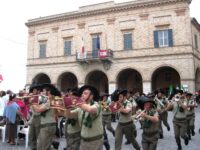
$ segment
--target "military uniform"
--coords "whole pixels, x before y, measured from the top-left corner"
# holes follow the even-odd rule
[[[174,116],[173,121],[174,131],[176,142],[178,146],[178,150],[182,150],[181,141],[180,137],[182,137],[185,141],[186,146],[188,143],[188,137],[186,131],[187,125],[186,114],[185,109],[184,111],[182,107],[181,109],[179,102],[174,101],[176,102],[173,102],[173,108]],[[187,102],[184,100],[183,99],[183,103],[186,107],[187,106]],[[181,99],[180,101],[182,101]]]
[[[191,139],[191,133],[193,137],[195,134],[194,130],[195,126],[194,127],[195,117],[195,111],[194,107],[190,107],[188,106],[188,108],[186,112],[187,124],[187,133],[190,139]],[[194,105],[193,106],[197,105],[194,99],[190,99],[189,101],[188,99],[188,105]]]
[[[86,112],[79,108],[73,111],[73,112],[77,114],[79,123],[81,127],[81,139],[80,150],[103,150],[103,130],[102,119],[102,115],[101,106],[96,102],[92,102],[94,103],[90,105],[95,105],[97,109],[97,114],[95,115],[89,114],[91,113]]]
[[[128,141],[130,141],[135,149],[138,150],[140,150],[139,144],[137,142],[135,138],[136,136],[136,128],[133,122],[131,117],[132,115],[132,111],[130,111],[129,114],[125,114],[121,112],[119,118],[119,122],[116,129],[115,134],[115,150],[121,150],[122,143],[123,137],[123,135],[124,133]],[[128,108],[132,109],[132,104],[127,100],[126,99],[123,103],[123,106],[125,109]]]
[[[142,142],[142,144],[143,150],[156,150],[157,146],[157,144],[159,136],[159,122],[155,123],[145,119],[146,120],[142,120],[143,124]],[[153,109],[149,111],[148,110],[147,115],[152,116],[158,116],[158,114],[155,109],[154,111]]]
[[[101,101],[102,108],[102,118],[103,128],[105,129],[106,126],[108,130],[114,135],[115,133],[113,132],[115,132],[112,126],[111,125],[111,114],[112,114],[110,110],[108,109],[110,108],[105,108],[109,106],[109,103],[107,102],[102,102]],[[102,103],[106,103],[107,104],[103,104]],[[104,107],[103,105],[104,105],[106,106]]]
[[[31,150],[36,150],[37,148],[37,139],[39,135],[40,129],[40,124],[41,118],[40,113],[35,112],[32,108],[32,116],[29,122],[29,127],[30,125],[29,130],[29,143]]]
[[[106,101],[101,101],[100,104],[102,107],[102,120],[104,135],[104,145],[106,149],[107,150],[111,149],[110,148],[110,147],[106,131],[106,126],[107,128],[113,135],[114,137],[115,135],[115,131],[112,126],[111,123],[111,116],[112,114],[108,107],[110,103],[109,104],[108,100]]]
[[[163,110],[167,105],[169,103],[167,99],[166,98],[162,98],[158,100],[161,101],[159,102],[161,103],[157,102],[157,109],[161,111],[162,112],[158,112],[159,116],[159,120],[160,118],[159,123],[159,130],[160,138],[163,138],[163,132],[162,123],[166,126],[168,131],[170,130],[170,127],[168,121],[167,122],[168,117],[168,113],[167,111],[163,111]]]
[[[66,123],[65,124],[65,128],[66,134],[65,132],[66,138],[66,142],[67,144],[66,149],[69,150],[79,150],[81,137],[80,135],[81,129],[80,125],[77,119],[67,119]]]
[[[45,103],[41,104],[46,110],[46,111],[41,113],[41,124],[40,133],[38,139],[38,141],[37,150],[50,150],[51,148],[52,141],[54,136],[55,136],[56,130],[56,123],[54,109],[51,109],[50,106],[50,100],[49,100]]]

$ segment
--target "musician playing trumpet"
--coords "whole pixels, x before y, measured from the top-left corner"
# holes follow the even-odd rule
[[[80,136],[81,130],[81,126],[78,121],[78,118],[67,118],[65,124],[65,135],[67,146],[66,144],[66,149],[69,150],[79,150],[80,143],[81,139],[81,134]],[[73,100],[77,99],[80,95],[79,94],[78,88],[75,88],[73,89],[69,92],[68,97],[69,97]],[[74,107],[73,107],[69,110],[73,112],[78,110],[78,108]]]
[[[132,106],[131,102],[126,99],[127,91],[128,90],[118,89],[113,94],[114,96],[122,106],[122,107],[119,111],[120,115],[119,118],[119,122],[116,129],[115,134],[115,150],[121,150],[122,142],[124,133],[128,141],[130,141],[133,146],[136,150],[140,150],[140,147],[138,143],[135,138],[136,136],[136,129],[135,125],[132,120]]]
[[[32,150],[36,150],[37,148],[37,140],[39,135],[40,129],[40,125],[41,117],[39,112],[34,111],[33,106],[32,108],[32,104],[30,107],[32,114],[32,115],[28,123],[30,125],[29,130],[29,141],[30,149]],[[32,101],[38,101],[39,96],[38,95],[40,92],[40,86],[32,86],[31,88],[30,86],[29,92],[29,96],[32,96],[29,99],[30,103]]]
[[[186,116],[187,120],[187,133],[190,141],[191,139],[191,135],[194,136],[195,134],[194,130],[195,128],[194,124],[195,120],[195,107],[197,107],[197,104],[194,98],[193,98],[191,93],[187,93],[186,95],[187,103],[187,109],[186,114],[187,118]]]
[[[159,118],[158,114],[156,110],[156,105],[154,101],[150,99],[149,99],[144,102],[144,111],[141,112],[140,117],[142,118],[141,120],[143,121],[142,125],[143,125],[142,142],[142,144],[143,150],[156,150],[157,146],[157,144],[159,136]]]
[[[166,98],[163,91],[159,90],[157,94],[154,99],[156,103],[157,107],[157,111],[159,115],[159,133],[160,139],[163,139],[163,132],[162,123],[164,124],[168,131],[170,131],[170,127],[168,121],[168,113],[169,112],[165,111],[165,109],[167,106],[169,102]]]
[[[53,140],[53,138],[56,132],[56,127],[57,123],[56,122],[55,111],[54,109],[50,107],[51,103],[55,96],[61,96],[61,94],[59,92],[53,85],[49,84],[43,84],[43,94],[45,95],[47,95],[42,97],[42,103],[39,105],[34,105],[32,106],[35,112],[41,113],[41,121],[39,137],[38,136],[37,150],[44,150],[51,149],[51,145]],[[48,96],[48,98],[45,97]]]
[[[173,98],[171,103],[169,103],[166,109],[166,111],[172,109],[174,113],[173,123],[174,129],[174,134],[178,148],[178,150],[182,150],[181,141],[180,137],[184,139],[185,145],[188,145],[189,141],[189,139],[186,132],[187,122],[186,118],[187,102],[184,95],[182,90],[181,90],[177,92],[177,93]]]
[[[107,127],[107,130],[111,132],[113,135],[114,137],[115,135],[115,131],[112,126],[111,123],[111,115],[112,113],[109,107],[110,103],[109,99],[108,101],[109,94],[105,93],[101,93],[100,96],[100,103],[102,107],[102,121],[104,132],[104,145],[106,149],[107,150],[111,149],[110,148],[109,142],[107,136],[106,129]]]

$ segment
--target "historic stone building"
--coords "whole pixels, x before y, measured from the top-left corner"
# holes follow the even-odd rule
[[[143,92],[147,93],[154,90],[162,88],[166,89],[170,86],[176,87],[180,85],[192,92],[200,88],[200,26],[196,19],[190,17],[190,11],[189,6],[192,0],[135,0],[130,2],[122,3],[107,2],[94,5],[80,7],[78,11],[71,12],[55,15],[28,20],[27,25],[29,34],[28,41],[27,83],[27,85],[34,83],[44,83],[49,82],[55,84],[60,90],[64,91],[70,87],[80,86],[84,84],[90,84],[94,85],[101,91],[111,92],[117,87],[127,88],[130,90]]]

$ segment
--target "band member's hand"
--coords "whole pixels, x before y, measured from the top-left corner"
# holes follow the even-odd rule
[[[144,111],[141,115],[141,118],[146,118],[148,116]]]
[[[161,109],[157,109],[157,112],[160,113],[163,111]]]

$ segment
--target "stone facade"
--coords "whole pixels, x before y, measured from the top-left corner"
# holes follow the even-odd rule
[[[113,2],[110,2],[87,6],[80,7],[79,11],[39,18],[30,20],[26,23],[29,32],[28,43],[27,83],[27,86],[36,81],[41,80],[46,77],[49,78],[49,81],[57,86],[61,89],[66,89],[61,87],[73,80],[78,80],[74,84],[78,86],[85,84],[98,84],[98,88],[102,91],[108,91],[111,93],[116,87],[120,87],[120,81],[123,77],[127,79],[122,86],[132,90],[138,88],[131,84],[140,85],[141,91],[146,93],[159,88],[167,88],[166,85],[170,85],[174,77],[180,85],[184,85],[190,92],[200,89],[200,26],[196,20],[190,18],[190,13],[189,6],[192,0],[137,0],[129,2],[117,4]],[[81,52],[82,44],[82,37],[84,41],[85,52],[92,51],[92,36],[97,34],[100,36],[100,42],[101,49],[111,49],[113,52],[113,59],[108,61],[108,69],[102,61],[85,61],[81,62],[77,60],[77,52]],[[154,31],[165,30],[172,29],[173,33],[173,47],[165,47],[155,48],[154,41]],[[124,33],[132,33],[132,40],[133,50],[124,50],[123,37]],[[64,56],[64,40],[69,38],[72,42],[72,51],[70,56]],[[39,58],[39,46],[41,42],[45,42],[47,46],[45,58]],[[194,35],[196,35],[199,46],[195,47]],[[158,80],[166,76],[166,83],[162,82]],[[98,73],[102,73],[105,77],[103,80],[101,76],[98,77]],[[75,75],[67,79],[68,74]],[[166,71],[166,75],[161,73]],[[156,83],[160,83],[161,87]],[[98,80],[97,82],[92,80]]]

